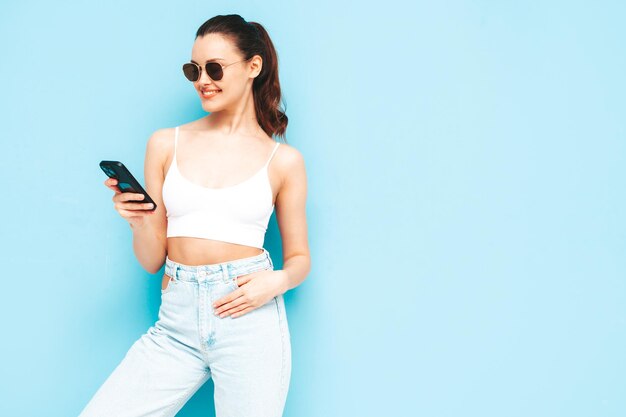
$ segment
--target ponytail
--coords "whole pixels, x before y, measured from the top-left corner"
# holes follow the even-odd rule
[[[260,73],[254,80],[253,85],[254,99],[257,119],[263,130],[271,136],[276,135],[284,137],[288,122],[288,118],[284,111],[280,110],[281,92],[278,69],[278,57],[274,46],[267,32],[263,26],[256,22],[249,22],[257,30],[264,46],[264,51],[262,69]]]

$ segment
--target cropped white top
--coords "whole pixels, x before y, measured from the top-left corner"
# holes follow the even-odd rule
[[[175,128],[174,155],[163,184],[162,195],[168,221],[166,237],[182,236],[211,239],[255,247],[262,249],[269,219],[274,209],[273,196],[268,174],[268,166],[280,143],[276,144],[269,158],[263,167],[245,181],[229,187],[209,188],[194,183],[184,178],[178,169],[176,158],[176,151],[179,127]]]

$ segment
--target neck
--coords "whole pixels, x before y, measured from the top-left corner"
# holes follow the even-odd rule
[[[207,125],[211,130],[225,136],[250,135],[255,135],[259,133],[260,127],[257,120],[256,115],[252,90],[250,87],[240,100],[231,107],[212,113],[205,117]]]

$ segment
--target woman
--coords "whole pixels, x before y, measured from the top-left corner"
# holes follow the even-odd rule
[[[284,136],[288,118],[278,107],[281,98],[276,52],[267,32],[259,23],[245,21],[240,15],[220,15],[209,19],[197,31],[190,62],[183,65],[184,75],[191,81],[208,116],[175,128],[157,130],[148,140],[145,163],[146,191],[157,204],[156,210],[135,201],[143,198],[140,194],[120,192],[113,178],[104,183],[116,192],[113,198],[116,210],[128,221],[133,233],[133,249],[139,261],[148,272],[157,273],[165,261],[165,272],[162,283],[162,301],[157,322],[132,345],[125,357],[96,393],[80,416],[174,416],[194,393],[210,378],[214,379],[216,416],[221,417],[281,416],[285,405],[291,372],[291,345],[283,294],[301,283],[311,270],[305,213],[306,179],[303,157],[294,147],[274,142],[273,135]],[[284,254],[284,270],[274,270],[272,261],[263,244],[268,221],[275,206]]]

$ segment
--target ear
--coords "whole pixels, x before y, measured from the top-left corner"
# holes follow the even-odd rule
[[[262,69],[263,61],[261,56],[259,55],[254,55],[250,61],[249,67],[251,71],[250,73],[250,77],[252,78],[256,78],[260,73]]]

